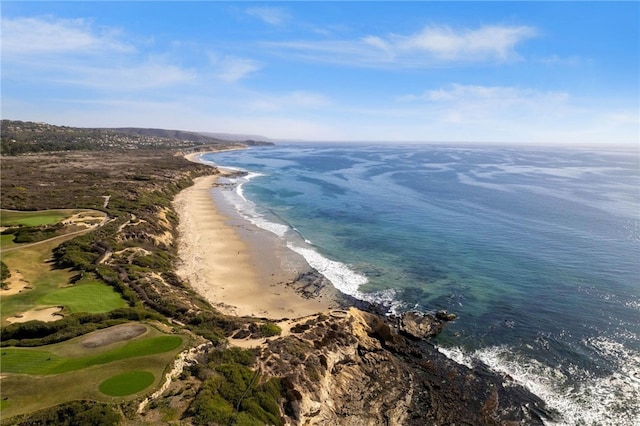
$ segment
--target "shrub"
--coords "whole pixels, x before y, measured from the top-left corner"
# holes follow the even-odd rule
[[[41,241],[51,238],[57,235],[59,231],[64,227],[60,224],[56,224],[54,225],[36,226],[32,227],[28,226],[20,227],[12,233],[15,235],[13,241],[16,243],[27,243]]]
[[[282,331],[280,327],[277,325],[273,323],[265,323],[260,326],[260,330],[263,336],[266,337],[270,337],[280,335]]]
[[[203,390],[196,397],[192,405],[192,410],[194,414],[193,421],[195,425],[227,424],[231,424],[231,420],[233,415],[233,406],[219,395],[217,395],[208,390]]]
[[[279,379],[271,379],[265,382],[261,375],[245,366],[237,364],[227,363],[215,366],[217,374],[205,380],[191,407],[195,424],[229,424],[258,425],[263,424],[282,425],[278,403],[281,396],[281,385]]]
[[[43,322],[34,320],[22,323],[14,323],[2,328],[0,333],[1,337],[1,346],[40,346],[64,341],[93,331],[129,321],[138,321],[146,319],[162,320],[161,316],[144,309],[127,307],[116,309],[107,313],[95,314],[78,313],[67,316],[60,320],[52,322]]]
[[[120,424],[122,418],[112,407],[104,403],[89,401],[74,401],[25,415],[12,418],[7,420],[3,419],[3,424],[17,426],[55,425],[60,426],[73,426],[77,425],[90,426],[114,426]]]
[[[62,268],[69,267],[76,269],[89,271],[95,269],[95,261],[99,258],[100,254],[94,251],[92,242],[93,238],[89,233],[88,235],[77,237],[60,245],[54,249],[53,253],[57,266]]]
[[[223,342],[225,339],[225,335],[229,335],[238,329],[238,322],[232,318],[223,316],[215,312],[207,311],[203,311],[193,316],[184,318],[183,321],[187,323],[187,327],[192,331],[210,340],[215,343]]]
[[[3,282],[11,276],[11,273],[8,267],[4,262],[0,260],[0,282]]]
[[[227,364],[232,363],[247,366],[252,366],[255,360],[255,355],[252,351],[236,347],[232,347],[227,349],[218,349],[208,352],[208,361],[217,364]]]

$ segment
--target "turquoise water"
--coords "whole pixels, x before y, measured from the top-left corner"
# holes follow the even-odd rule
[[[344,292],[386,304],[390,310],[450,310],[460,315],[435,342],[443,353],[465,364],[481,361],[524,384],[564,415],[563,424],[588,425],[594,424],[640,425],[640,169],[638,152],[630,149],[609,149],[479,146],[295,144],[203,155],[204,161],[248,171],[224,197],[248,219],[282,238]]]

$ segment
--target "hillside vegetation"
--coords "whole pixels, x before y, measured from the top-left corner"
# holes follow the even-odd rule
[[[122,377],[136,377],[148,385],[149,375],[138,361],[119,361],[119,357],[83,358],[70,362],[50,354],[50,349],[98,330],[109,330],[119,324],[146,322],[188,337],[192,344],[210,342],[210,349],[225,354],[226,337],[243,327],[246,320],[223,316],[183,283],[172,270],[177,258],[176,235],[177,216],[170,203],[174,196],[199,176],[218,173],[215,168],[187,161],[180,153],[190,148],[221,149],[239,145],[216,141],[216,145],[202,145],[212,140],[187,141],[157,136],[125,135],[98,129],[82,129],[4,120],[2,124],[2,173],[0,197],[4,224],[11,227],[6,245],[3,237],[2,269],[3,278],[18,274],[25,280],[34,279],[19,294],[2,296],[3,316],[0,345],[4,348],[2,364],[2,424],[20,424],[28,418],[59,419],[58,424],[79,424],[92,417],[95,424],[109,424],[113,419],[136,416],[136,406],[145,393],[122,397]],[[268,417],[259,404],[236,408],[237,400],[227,401],[231,394],[210,389],[201,394],[199,384],[218,376],[218,384],[234,379],[235,372],[246,371],[254,386],[260,386],[245,358],[226,357],[226,368],[212,364],[198,369],[199,375],[186,377],[193,394],[176,413],[177,417],[200,419],[202,425],[212,414],[210,402],[224,407],[225,418],[240,417],[259,425],[254,415],[279,421],[277,396],[267,397],[258,389],[252,392],[271,403]],[[70,230],[60,224],[68,214],[49,209],[91,209],[108,215],[105,222],[81,235],[56,242],[52,237],[64,237]],[[65,306],[56,320],[7,323],[7,316],[16,312],[51,305]],[[103,370],[114,376],[102,386],[103,394],[92,380],[81,379],[95,362],[107,362]],[[56,390],[57,399],[43,398],[45,389],[33,386],[31,377],[44,372],[62,373],[46,379]],[[148,358],[147,367],[168,369],[170,357],[134,352],[130,356]],[[34,356],[45,357],[36,366],[18,351],[35,348]],[[112,288],[118,299],[99,298],[103,287]],[[90,400],[72,404],[82,393],[93,396]],[[158,385],[162,376],[155,373],[153,381]],[[12,211],[34,212],[23,215]]]
[[[0,152],[4,155],[15,155],[29,153],[60,151],[100,151],[120,149],[162,149],[185,150],[209,147],[213,150],[236,144],[253,145],[271,145],[267,142],[249,141],[230,141],[194,132],[175,130],[132,128],[79,128],[64,126],[57,126],[45,123],[28,122],[12,120],[1,120],[2,131],[0,137]]]

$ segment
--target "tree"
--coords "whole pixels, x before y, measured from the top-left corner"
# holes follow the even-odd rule
[[[4,262],[0,260],[0,282],[2,283],[2,287],[5,288],[6,285],[5,282],[11,275],[11,273],[8,267]]]

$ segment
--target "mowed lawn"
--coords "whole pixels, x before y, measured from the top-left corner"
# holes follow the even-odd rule
[[[1,304],[0,309],[3,320],[9,316],[35,308],[38,304],[38,299],[46,294],[57,290],[69,284],[75,273],[67,269],[54,269],[49,261],[52,255],[52,251],[61,241],[48,242],[14,251],[3,253],[2,259],[12,272],[19,272],[31,288],[20,293],[0,298]]]
[[[188,336],[167,334],[149,324],[145,324],[146,332],[124,341],[107,342],[103,347],[85,346],[84,342],[93,335],[123,327],[119,325],[60,343],[34,348],[0,348],[0,371],[3,375],[2,384],[3,405],[1,417],[7,418],[64,402],[80,399],[111,401],[115,398],[126,400],[139,397],[143,392],[151,392],[162,381],[166,369],[188,342]]]
[[[145,371],[130,371],[109,378],[100,384],[99,390],[106,395],[115,396],[124,396],[133,394],[145,389],[153,383],[155,379],[154,375],[152,373]]]
[[[60,289],[46,294],[38,299],[37,303],[41,305],[58,305],[68,307],[71,312],[78,312],[99,313],[108,312],[115,309],[127,306],[126,302],[122,299],[120,295],[107,285],[97,282],[88,282],[88,283],[76,285]]]
[[[38,375],[64,373],[129,358],[147,356],[167,352],[182,346],[183,340],[180,336],[168,335],[162,335],[128,342],[122,347],[98,354],[80,357],[64,357],[46,350],[27,348],[3,348],[1,353],[0,372],[5,373],[27,374]]]
[[[87,224],[98,224],[106,215],[102,212],[93,210],[81,209],[48,210],[42,211],[18,211],[4,210],[0,209],[0,226],[5,227],[23,226],[26,227],[35,227],[47,225],[52,225],[77,215],[76,219]],[[13,242],[14,235],[9,234],[0,236],[0,248],[4,250],[9,249],[20,248],[21,244]],[[69,229],[69,233],[78,229]]]
[[[7,317],[45,306],[65,306],[67,312],[79,312],[100,313],[126,306],[126,302],[110,286],[97,282],[91,273],[71,287],[69,283],[76,273],[67,269],[54,269],[50,262],[52,251],[62,241],[53,241],[2,254],[2,258],[11,271],[19,272],[30,288],[19,293],[0,298],[0,310],[4,325]]]
[[[63,210],[28,211],[20,211],[0,210],[0,226],[14,226],[18,225],[29,226],[38,226],[54,224],[59,222],[64,219],[73,215],[73,214],[79,210],[68,209]]]
[[[12,234],[7,234],[5,235],[0,235],[0,248],[5,249],[6,249],[19,246],[15,242],[14,244],[13,240],[15,236]]]

